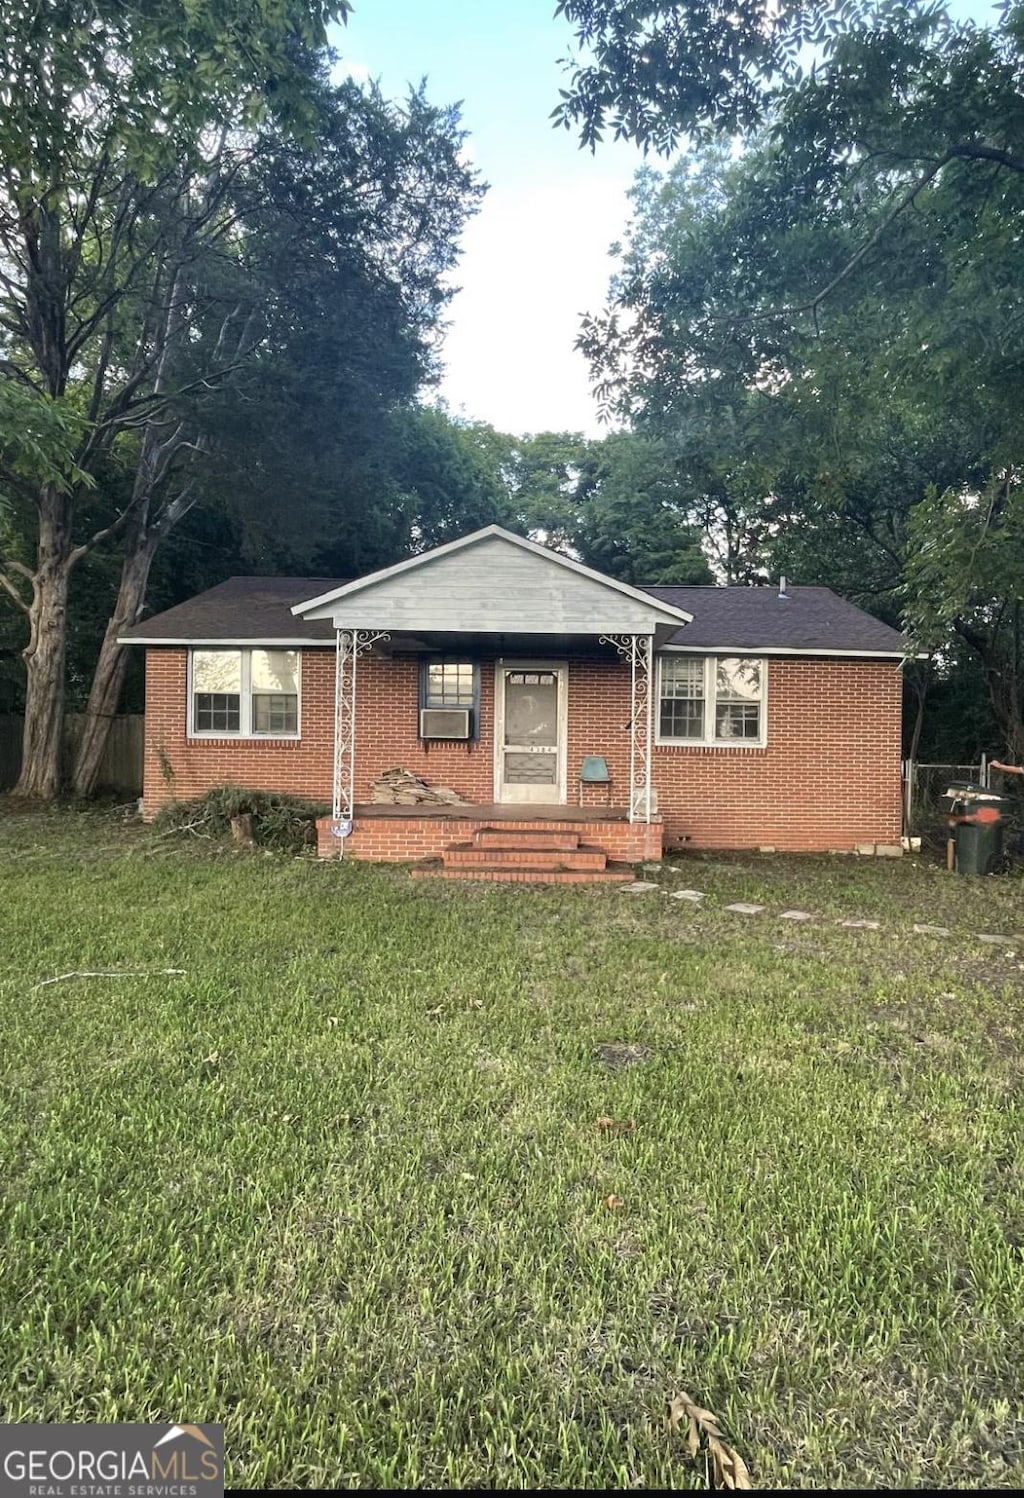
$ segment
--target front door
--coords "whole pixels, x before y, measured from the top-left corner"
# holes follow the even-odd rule
[[[496,669],[496,801],[503,803],[564,803],[566,798],[566,692],[567,670],[564,665],[536,662],[516,663],[498,662]]]

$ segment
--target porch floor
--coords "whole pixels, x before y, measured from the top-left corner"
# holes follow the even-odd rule
[[[552,804],[511,804],[464,803],[452,805],[419,805],[357,804],[354,810],[354,820],[381,819],[420,819],[533,822],[542,821],[589,823],[609,821],[626,822],[629,815],[627,808],[596,806],[572,806]]]

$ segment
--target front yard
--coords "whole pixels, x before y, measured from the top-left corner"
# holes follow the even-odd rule
[[[104,813],[26,813],[0,806],[0,1418],[22,1421],[223,1421],[231,1486],[705,1486],[664,1417],[665,1399],[683,1389],[722,1417],[757,1486],[1007,1486],[1024,1483],[1024,1106],[1024,889],[1019,878],[968,881],[916,862],[689,856],[657,881],[707,891],[703,905],[650,893],[417,884],[401,872],[188,845]],[[149,973],[44,982],[72,970]],[[725,911],[734,900],[766,905],[759,916]],[[914,924],[950,926],[951,937],[914,932]],[[841,918],[879,921],[878,930],[841,926]],[[795,906],[816,919],[778,920]],[[981,943],[977,932],[1022,939]]]

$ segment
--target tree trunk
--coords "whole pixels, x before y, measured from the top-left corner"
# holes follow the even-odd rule
[[[37,566],[33,579],[33,597],[29,612],[29,641],[23,653],[26,666],[26,693],[21,772],[13,794],[27,798],[52,800],[60,793],[65,694],[65,671],[67,636],[67,603],[70,576],[75,560],[70,543],[67,500],[52,490],[42,495]]]
[[[77,745],[72,784],[74,795],[85,798],[94,793],[113,720],[118,709],[128,662],[127,648],[117,643],[119,635],[138,621],[144,605],[152,561],[160,536],[146,528],[144,515],[141,524],[133,529],[127,538],[117,598],[103,638],[83,718],[82,731]]]
[[[931,674],[931,662],[927,661],[922,667],[915,663],[905,672],[905,679],[909,680],[917,701],[915,717],[907,757],[911,763],[916,762],[922,733]]]

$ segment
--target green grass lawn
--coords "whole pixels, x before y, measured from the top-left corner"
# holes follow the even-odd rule
[[[708,891],[704,909],[655,893],[413,883],[404,872],[186,845],[107,814],[0,808],[0,1419],[27,1421],[223,1421],[231,1486],[704,1486],[664,1417],[665,1399],[683,1389],[719,1414],[758,1486],[1016,1486],[1024,1481],[1024,1164],[1021,1096],[1024,938],[1020,879],[964,880],[915,861],[689,856],[656,878]],[[181,975],[42,981],[76,969],[185,969]],[[748,919],[722,908],[740,898],[769,906]],[[842,929],[842,916],[879,919],[879,931]],[[977,931],[1022,936],[1020,945],[979,943]],[[819,917],[802,925],[775,918],[795,905]],[[951,926],[949,939],[913,933],[915,922]]]

